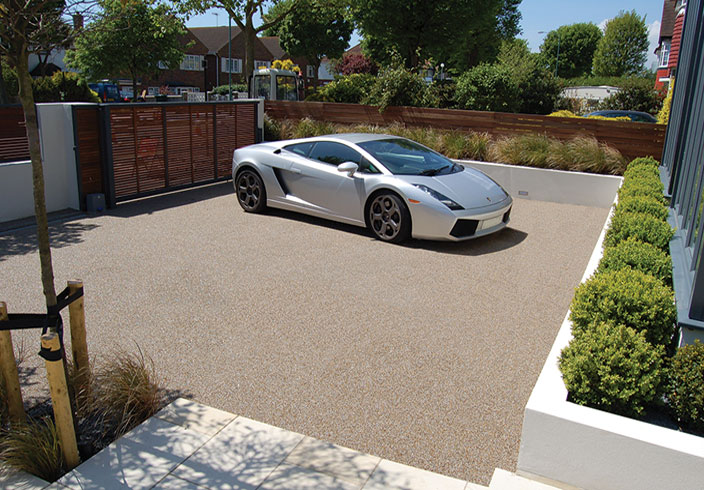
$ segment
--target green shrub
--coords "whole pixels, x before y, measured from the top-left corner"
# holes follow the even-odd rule
[[[485,133],[469,133],[457,130],[455,131],[449,131],[442,133],[440,145],[436,150],[450,158],[457,159],[469,159],[485,161],[490,137]]]
[[[527,134],[510,137],[506,137],[500,138],[492,142],[489,148],[488,157],[490,161],[518,165],[526,165],[541,168],[551,168],[551,164],[549,160],[550,155],[555,144],[555,141],[542,134]]]
[[[63,72],[59,71],[48,77],[39,77],[33,80],[33,90],[35,102],[101,102],[96,93],[91,90],[86,82],[79,78],[78,74],[70,72]]]
[[[656,278],[637,270],[626,268],[618,270],[609,270],[595,275],[577,287],[571,306],[570,319],[573,325],[573,334],[577,336],[581,335],[596,323],[608,322],[626,326],[645,333],[646,339],[655,345],[669,345],[674,333],[676,314],[673,290]]]
[[[627,194],[629,189],[642,189],[642,192],[638,191],[635,194],[647,194],[662,199],[664,194],[664,186],[659,178],[648,174],[646,170],[641,167],[632,167],[628,178],[624,178],[620,191],[625,190]],[[635,176],[634,174],[639,174]]]
[[[417,73],[408,70],[398,63],[385,69],[380,72],[370,92],[368,97],[364,102],[372,105],[379,106],[379,111],[382,112],[389,106],[421,106],[425,94],[426,86],[422,77]]]
[[[664,221],[667,219],[668,213],[668,209],[662,201],[649,196],[642,196],[634,195],[626,198],[618,202],[616,209],[616,213],[642,213],[650,215]]]
[[[466,72],[458,78],[456,97],[459,107],[470,110],[504,112],[514,112],[518,108],[519,98],[518,88],[511,71],[508,67],[501,65],[480,64]]]
[[[694,344],[687,345],[679,348],[668,371],[667,396],[670,406],[680,424],[684,427],[704,432],[704,344],[697,340]]]
[[[627,182],[625,180],[618,192],[619,201],[632,197],[638,196],[643,197],[648,197],[659,201],[665,203],[664,195],[655,183],[651,182],[649,183],[645,182],[633,181]]]
[[[631,110],[645,112],[651,114],[657,114],[661,109],[663,102],[663,96],[656,91],[652,80],[640,78],[629,78],[621,84],[620,90],[607,98],[599,105],[599,109],[616,110]]]
[[[645,167],[649,169],[653,175],[659,176],[659,169],[658,171],[659,162],[651,156],[646,157],[639,157],[634,159],[629,163],[627,168],[641,167],[641,166]]]
[[[607,232],[605,238],[604,245],[608,247],[616,245],[622,241],[632,237],[643,242],[652,244],[667,253],[669,253],[669,243],[675,233],[668,223],[645,213],[623,213],[615,213],[612,218],[610,227]]]
[[[527,76],[520,77],[518,82],[519,104],[518,102],[517,112],[528,114],[548,114],[554,111],[559,101],[562,88],[557,78],[553,76],[552,72],[536,66]]]
[[[3,80],[5,85],[5,89],[8,96],[11,100],[17,98],[19,91],[19,84],[16,72],[16,70],[8,65],[4,59],[0,60]]]
[[[221,85],[213,88],[212,93],[219,95],[228,95],[230,87],[229,85]],[[247,84],[242,83],[232,83],[232,92],[248,92]]]
[[[319,94],[320,100],[331,102],[349,103],[353,103],[357,104],[368,97],[376,81],[376,77],[370,74],[364,73],[359,73],[337,78],[323,87],[319,89]]]
[[[435,80],[426,89],[422,104],[425,107],[440,108],[457,108],[456,95],[457,86],[454,81],[448,80]]]
[[[629,267],[660,279],[666,286],[672,286],[672,265],[671,258],[664,252],[653,245],[641,242],[633,238],[621,242],[614,247],[608,247],[604,250],[604,254],[599,264],[598,273],[608,271],[618,270]]]
[[[598,323],[574,338],[562,352],[558,363],[572,402],[628,416],[639,416],[643,414],[647,406],[657,401],[661,394],[663,377],[663,360],[664,350],[662,346],[654,346],[647,341],[643,332],[638,332],[622,325],[614,326],[608,323]]]

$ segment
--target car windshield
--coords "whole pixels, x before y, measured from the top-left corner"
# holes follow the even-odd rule
[[[454,163],[447,158],[419,144],[409,140],[400,138],[388,138],[390,139],[374,140],[357,144],[372,155],[392,173],[398,175],[421,175],[428,176],[449,174],[462,171],[463,167]]]

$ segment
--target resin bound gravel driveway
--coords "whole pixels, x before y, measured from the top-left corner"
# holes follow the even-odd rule
[[[497,234],[465,243],[412,242],[402,247],[374,240],[365,230],[278,211],[265,215],[245,214],[237,204],[230,182],[128,203],[104,215],[80,218],[52,225],[53,253],[57,290],[72,278],[85,281],[89,351],[98,362],[114,349],[141,350],[152,357],[168,388],[208,405],[388,459],[487,485],[495,467],[515,471],[524,406],[565,314],[609,210],[516,199],[510,227]],[[41,312],[43,303],[34,231],[27,229],[0,233],[0,300],[7,301],[10,312]],[[13,332],[15,344],[24,343],[23,383],[27,404],[47,395],[37,331]]]

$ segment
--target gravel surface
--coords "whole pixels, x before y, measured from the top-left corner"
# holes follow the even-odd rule
[[[279,211],[263,215],[245,214],[237,204],[228,182],[124,204],[108,214],[52,224],[53,259],[58,290],[70,279],[81,279],[85,282],[89,351],[97,360],[118,349],[135,351],[137,346],[152,357],[169,388],[202,403],[385,458],[487,485],[495,467],[515,471],[524,407],[607,216],[607,210],[516,199],[510,227],[497,234],[464,243],[419,242],[398,246],[375,241],[365,230]],[[0,300],[7,301],[10,312],[42,312],[43,301],[33,229],[0,233]],[[37,331],[13,332],[16,344],[24,344],[23,384],[27,404],[47,394]]]

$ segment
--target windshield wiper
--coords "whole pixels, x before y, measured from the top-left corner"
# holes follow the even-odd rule
[[[446,169],[450,167],[451,166],[446,166],[444,167],[436,168],[423,170],[419,175],[424,176],[432,176],[436,175],[441,171]]]

